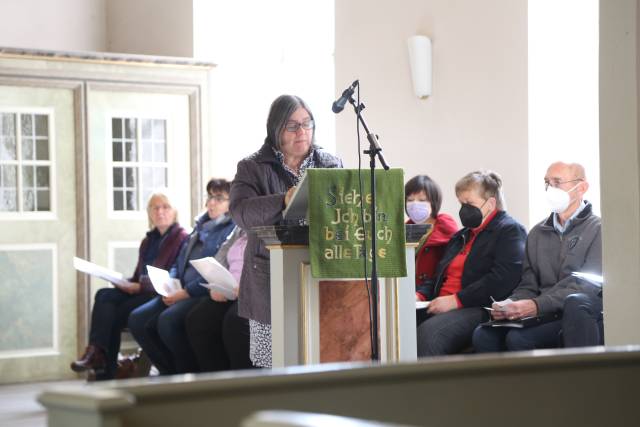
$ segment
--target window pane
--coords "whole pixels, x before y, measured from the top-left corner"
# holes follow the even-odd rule
[[[36,186],[40,188],[48,188],[50,187],[49,180],[49,167],[47,166],[39,166],[37,167],[36,168]]]
[[[141,138],[144,139],[151,139],[152,137],[152,120],[146,119],[141,119]]]
[[[21,127],[22,135],[25,136],[33,136],[33,116],[30,114],[21,114]]]
[[[22,159],[25,160],[34,160],[34,140],[31,138],[23,138],[22,143]]]
[[[122,149],[123,143],[114,141],[112,149],[113,161],[123,161]]]
[[[137,210],[136,192],[134,191],[126,191],[126,210]]]
[[[125,168],[126,187],[131,188],[136,188],[135,170],[134,168]]]
[[[36,141],[36,159],[39,160],[49,160],[49,143],[48,139],[39,139],[37,140]]]
[[[158,188],[159,187],[166,187],[166,169],[164,168],[154,168],[154,174],[153,183],[154,187]]]
[[[16,139],[13,137],[4,137],[0,136],[0,160],[16,160]]]
[[[4,166],[0,166],[0,187],[3,187],[5,189],[9,188],[16,189],[17,185],[17,166],[10,166],[6,165]]]
[[[135,139],[136,137],[136,120],[134,119],[125,119],[125,138],[130,139]]]
[[[116,118],[112,118],[112,138],[118,138],[118,139],[122,138],[122,119]]]
[[[28,189],[23,191],[23,211],[34,211],[35,209],[35,197],[34,192],[32,189]]]
[[[113,168],[113,185],[115,188],[119,188],[123,187],[123,169],[121,168]]]
[[[38,190],[37,193],[37,210],[40,211],[49,211],[50,209],[50,201],[49,194],[50,194],[49,190]]]
[[[117,190],[115,190],[113,195],[114,199],[113,202],[114,206],[114,210],[119,211],[124,210],[123,197],[123,191]]]
[[[136,153],[136,147],[135,142],[125,142],[125,161],[135,161],[137,160]]]
[[[0,113],[0,136],[9,136],[15,138],[16,134],[15,129],[15,114],[11,113]]]
[[[143,140],[142,143],[142,160],[146,162],[151,162],[153,159],[153,143],[149,140]]]
[[[153,123],[153,138],[156,139],[160,139],[164,140],[165,138],[165,120],[154,120]]]
[[[22,172],[23,176],[22,178],[23,186],[26,187],[33,187],[34,185],[34,167],[32,166],[23,166],[22,168]]]
[[[154,161],[159,162],[165,162],[166,160],[166,153],[165,155],[166,149],[166,144],[163,142],[156,142],[154,145]]]
[[[10,190],[0,187],[0,211],[4,211],[13,212],[17,211],[17,190]]]
[[[141,183],[143,188],[153,188],[153,168],[147,167],[145,167],[141,169]]]
[[[36,127],[36,136],[40,136],[47,137],[49,136],[48,131],[48,116],[46,115],[35,115]]]

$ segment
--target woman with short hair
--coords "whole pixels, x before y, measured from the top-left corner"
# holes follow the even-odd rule
[[[405,209],[409,219],[406,224],[425,224],[429,226],[426,233],[420,238],[416,251],[415,260],[416,284],[417,288],[416,295],[416,301],[426,301],[425,296],[417,290],[424,282],[434,279],[435,271],[438,263],[444,254],[444,250],[451,237],[458,229],[456,222],[450,215],[440,212],[442,200],[442,193],[438,184],[426,175],[417,175],[405,183]]]
[[[114,379],[116,373],[121,331],[125,328],[129,314],[136,308],[152,299],[156,294],[147,274],[147,264],[166,270],[173,265],[183,243],[188,237],[187,232],[177,223],[177,212],[165,191],[158,190],[152,193],[148,199],[147,210],[150,228],[140,245],[138,261],[133,275],[126,286],[114,284],[115,288],[102,288],[96,293],[90,329],[89,344],[81,358],[71,363],[71,369],[77,372],[93,370],[98,380]]]
[[[435,279],[425,282],[419,290],[430,302],[426,312],[418,319],[417,340],[419,357],[457,353],[470,346],[474,329],[489,317],[483,308],[491,305],[492,299],[499,300],[506,298],[517,285],[521,277],[526,233],[524,227],[506,213],[502,188],[502,180],[497,173],[489,171],[474,171],[462,177],[455,186],[456,195],[461,205],[459,215],[463,228],[452,237],[436,270]]]

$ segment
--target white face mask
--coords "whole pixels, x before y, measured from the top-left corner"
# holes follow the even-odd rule
[[[429,202],[423,201],[411,201],[406,203],[406,207],[407,213],[410,218],[414,223],[419,224],[425,222],[429,218],[430,214],[430,206]]]
[[[554,187],[548,187],[545,195],[547,201],[551,208],[552,212],[557,213],[561,213],[565,211],[568,207],[572,200],[571,199],[569,193],[575,189],[579,184],[567,191]]]

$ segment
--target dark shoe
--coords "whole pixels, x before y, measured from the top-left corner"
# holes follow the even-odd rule
[[[104,351],[98,347],[90,345],[86,349],[84,355],[80,359],[75,361],[71,363],[70,368],[75,372],[83,372],[89,370],[102,371],[106,368],[106,363]]]
[[[124,358],[118,362],[117,371],[116,369],[115,379],[123,379],[132,378],[136,377],[136,366],[135,361],[130,358]]]

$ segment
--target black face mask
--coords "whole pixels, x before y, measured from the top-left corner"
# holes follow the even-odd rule
[[[479,227],[482,223],[483,215],[481,209],[477,207],[467,203],[463,203],[460,209],[459,214],[460,219],[463,226],[469,228],[475,228]]]

